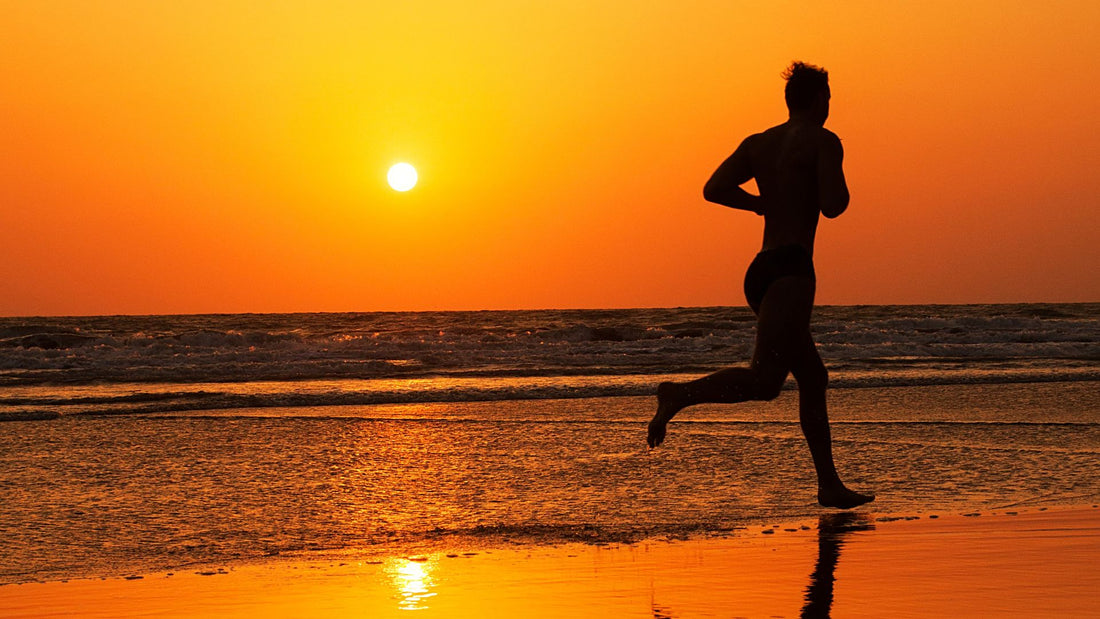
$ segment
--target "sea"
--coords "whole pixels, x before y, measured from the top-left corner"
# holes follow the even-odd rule
[[[667,442],[650,451],[644,441],[659,381],[692,379],[724,367],[746,364],[754,342],[754,316],[746,308],[701,308],[388,313],[321,313],[0,318],[0,584],[138,575],[281,556],[418,552],[442,547],[619,542],[739,534],[745,527],[817,517],[814,476],[798,423],[798,400],[793,379],[776,401],[690,407],[671,422]],[[1100,303],[1080,304],[826,306],[815,309],[813,332],[830,373],[829,403],[837,465],[849,487],[878,494],[866,513],[923,516],[941,513],[980,513],[1100,503]]]

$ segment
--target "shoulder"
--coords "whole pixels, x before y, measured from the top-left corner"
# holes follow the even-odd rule
[[[771,129],[763,132],[752,134],[743,139],[735,151],[739,156],[757,156],[762,150],[767,148],[767,144],[775,141]]]
[[[821,128],[820,138],[823,145],[825,146],[841,148],[842,144],[840,139],[836,134],[829,130],[824,128]]]
[[[749,137],[759,141],[764,141],[778,139],[787,134],[790,130],[789,123],[784,123],[765,130],[755,134]]]
[[[758,133],[750,135],[743,139],[739,145],[738,150],[745,149],[750,149],[756,147],[765,137],[765,133]]]
[[[843,146],[839,137],[834,133],[827,129],[822,128],[819,138],[819,144],[822,152],[829,155],[836,156],[843,156]]]
[[[741,162],[747,165],[749,161],[756,158],[760,148],[761,134],[753,134],[743,139],[733,153],[730,155],[729,160],[736,162]]]

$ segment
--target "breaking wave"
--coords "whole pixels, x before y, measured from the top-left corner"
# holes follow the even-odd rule
[[[755,318],[744,308],[681,308],[672,309],[321,314],[78,317],[74,318],[0,318],[0,419],[33,419],[75,413],[119,413],[224,408],[592,397],[650,394],[661,375],[691,376],[746,362],[752,352]],[[1100,304],[1028,304],[1024,305],[819,307],[815,312],[814,333],[837,387],[1100,380]]]

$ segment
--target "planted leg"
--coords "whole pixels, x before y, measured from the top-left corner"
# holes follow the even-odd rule
[[[845,487],[835,467],[832,451],[831,434],[827,413],[826,398],[828,375],[812,337],[809,327],[815,289],[814,281],[810,278],[788,277],[777,280],[770,287],[761,306],[761,324],[767,311],[769,322],[768,328],[776,332],[776,349],[798,383],[800,424],[810,450],[818,480],[818,502],[824,506],[848,509],[872,501],[874,496],[857,493]]]
[[[874,500],[874,495],[861,494],[850,490],[843,484],[835,467],[832,451],[831,435],[826,406],[827,372],[814,343],[807,332],[807,343],[803,357],[793,371],[799,390],[800,424],[811,453],[818,479],[818,501],[822,506],[849,509]]]

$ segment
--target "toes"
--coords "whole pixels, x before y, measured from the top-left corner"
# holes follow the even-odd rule
[[[647,443],[650,448],[654,448],[658,446],[663,442],[664,436],[664,432],[660,432],[651,430],[647,437]]]

